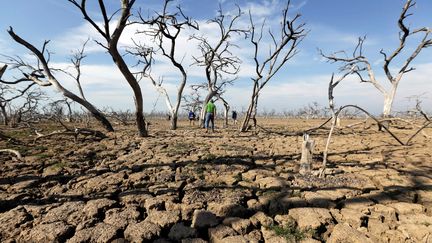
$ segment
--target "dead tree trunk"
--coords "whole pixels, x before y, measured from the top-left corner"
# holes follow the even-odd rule
[[[78,3],[78,0],[67,0],[79,9],[87,22],[105,39],[106,45],[99,42],[96,42],[108,51],[116,65],[128,83],[132,90],[134,95],[135,108],[135,118],[139,136],[143,137],[147,137],[148,133],[143,111],[143,98],[141,88],[136,78],[130,70],[125,62],[123,57],[118,50],[118,42],[127,24],[128,20],[131,15],[131,9],[136,0],[120,0],[121,4],[120,15],[115,26],[114,32],[110,29],[113,25],[111,24],[112,16],[109,16],[106,10],[105,5],[103,0],[99,0],[98,3],[101,11],[103,22],[102,21],[103,28],[89,15],[86,4],[86,0],[81,0],[81,3]]]
[[[148,132],[146,127],[146,123],[144,118],[143,107],[143,98],[141,88],[135,77],[131,72],[120,54],[117,49],[117,42],[114,44],[110,45],[109,49],[109,53],[110,53],[115,63],[121,72],[132,89],[134,94],[134,101],[136,109],[135,112],[135,118],[138,130],[139,136],[144,137],[148,137]]]
[[[389,92],[385,94],[384,95],[384,100],[383,113],[383,117],[385,117],[386,118],[391,116],[391,114],[393,103],[395,98],[398,85],[398,83],[394,84],[393,84]]]
[[[249,123],[251,119],[254,121],[256,121],[256,117],[258,100],[259,91],[258,90],[258,85],[256,84],[255,83],[254,87],[248,108],[243,119],[242,123],[240,127],[240,131],[243,132],[248,131],[249,127]]]
[[[230,107],[228,103],[225,99],[221,97],[222,96],[218,94],[216,95],[219,100],[221,100],[224,106],[224,127],[228,127],[229,115],[229,113]]]
[[[37,58],[40,63],[41,67],[38,69],[33,69],[40,73],[34,73],[27,75],[27,79],[31,80],[41,86],[52,86],[59,92],[64,96],[78,103],[83,106],[92,114],[94,118],[98,120],[106,130],[110,132],[114,131],[113,127],[103,114],[96,109],[92,104],[76,95],[63,87],[54,76],[51,71],[48,65],[48,62],[45,58],[43,53],[48,42],[44,43],[43,51],[42,52],[26,41],[19,36],[15,34],[12,27],[7,31],[13,39],[18,43],[30,50]],[[44,77],[46,77],[47,81],[43,81],[39,79]],[[42,68],[43,72],[39,71]]]
[[[9,120],[5,105],[0,105],[1,113],[3,117],[4,121],[3,119],[3,123],[6,127],[9,123],[8,120]]]
[[[304,134],[303,136],[302,149],[300,163],[300,168],[299,173],[303,175],[310,174],[312,170],[313,156],[313,152],[315,144],[315,141],[310,139],[308,134]]]

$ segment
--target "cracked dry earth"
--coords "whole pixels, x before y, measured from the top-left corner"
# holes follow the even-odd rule
[[[189,127],[185,121],[177,131],[168,131],[166,121],[152,121],[151,138],[134,137],[134,127],[120,127],[118,132],[101,141],[81,138],[76,144],[70,137],[52,137],[27,146],[13,146],[1,141],[1,147],[18,148],[25,156],[24,161],[18,161],[6,154],[0,154],[0,242],[242,242],[432,242],[432,184],[430,163],[432,152],[431,139],[418,135],[413,146],[400,146],[386,134],[372,129],[346,129],[336,132],[330,148],[330,167],[325,178],[320,179],[315,176],[301,176],[297,173],[300,151],[301,137],[259,131],[252,133],[238,133],[232,126],[207,135],[202,129]],[[273,131],[297,131],[315,126],[322,121],[280,120],[259,121],[263,126]],[[326,130],[310,136],[317,142],[314,168],[318,169],[326,137]],[[411,130],[391,128],[398,136],[407,137]],[[11,129],[4,131],[16,135]],[[21,132],[21,138],[29,136]]]

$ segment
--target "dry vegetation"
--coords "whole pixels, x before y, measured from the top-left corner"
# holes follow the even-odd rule
[[[375,124],[367,123],[350,128],[336,129],[330,147],[326,175],[323,179],[313,175],[300,175],[298,171],[302,138],[293,134],[321,124],[323,120],[277,119],[263,119],[258,122],[266,128],[240,134],[233,125],[207,134],[204,129],[189,126],[186,121],[180,121],[178,130],[169,130],[169,121],[151,120],[152,131],[149,138],[136,137],[133,125],[122,127],[104,139],[80,135],[75,143],[73,136],[53,136],[34,141],[32,130],[2,127],[5,134],[20,140],[21,144],[1,140],[1,147],[15,149],[23,155],[23,160],[17,160],[14,154],[1,153],[0,206],[0,241],[5,242],[52,242],[105,242],[120,238],[135,242],[166,239],[160,242],[205,242],[289,242],[304,240],[314,241],[345,242],[349,239],[358,242],[427,242],[432,231],[432,218],[430,214],[432,204],[430,159],[432,155],[431,138],[424,136],[432,133],[429,127],[409,146],[402,146],[386,133],[377,131]],[[320,167],[328,129],[310,132],[317,145],[314,154],[314,172]],[[411,126],[392,123],[391,130],[404,141],[415,131]],[[59,129],[53,122],[42,129],[46,133]],[[342,127],[360,120],[342,120]]]

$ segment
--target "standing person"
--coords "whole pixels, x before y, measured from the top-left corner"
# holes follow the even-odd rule
[[[191,109],[188,114],[189,122],[190,120],[190,125],[194,125],[194,123],[196,116],[195,114]]]
[[[211,100],[207,103],[206,107],[205,124],[206,132],[208,132],[209,128],[209,122],[211,122],[211,128],[213,133],[214,131],[214,119],[216,115],[216,107],[213,100]]]
[[[237,113],[234,109],[234,111],[232,111],[232,117],[234,125],[238,124],[237,123]]]

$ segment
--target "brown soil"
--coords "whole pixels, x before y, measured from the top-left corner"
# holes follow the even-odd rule
[[[14,145],[0,140],[0,148],[11,148],[20,151],[25,158],[21,161],[6,153],[0,153],[0,242],[55,242],[99,242],[116,241],[145,242],[155,240],[162,242],[280,242],[289,241],[368,242],[427,242],[432,239],[432,211],[431,173],[432,139],[419,134],[410,146],[402,146],[386,133],[377,131],[376,126],[337,129],[330,144],[329,163],[325,179],[313,175],[301,176],[298,172],[302,137],[292,134],[322,124],[322,120],[264,119],[258,121],[265,129],[244,133],[238,133],[233,125],[224,129],[218,128],[215,133],[205,133],[204,129],[189,126],[187,121],[181,121],[179,130],[168,130],[168,121],[152,120],[150,138],[136,138],[134,126],[118,127],[118,131],[101,140],[81,137],[75,143],[72,137],[56,136],[39,140],[33,145],[30,130],[3,128],[4,133],[26,142],[26,145]],[[319,169],[328,130],[318,130],[310,136],[316,143],[314,171]],[[408,127],[392,126],[391,130],[404,141],[414,132]],[[356,120],[343,120],[341,125],[354,124]],[[45,134],[56,128],[51,125],[45,128]],[[425,133],[432,134],[431,128]]]

